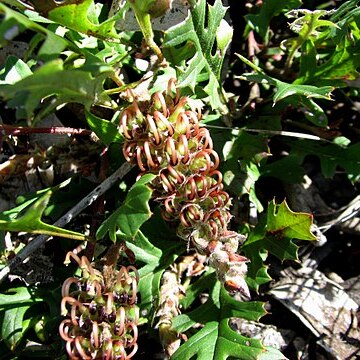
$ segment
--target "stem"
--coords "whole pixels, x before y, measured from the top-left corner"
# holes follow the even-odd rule
[[[92,131],[87,129],[80,129],[65,127],[46,127],[42,128],[42,127],[37,128],[29,127],[13,126],[4,124],[0,124],[0,132],[4,135],[10,135],[14,136],[32,134],[57,134],[80,135],[88,135],[92,134]]]
[[[243,56],[239,54],[236,53],[235,55],[239,57],[244,63],[250,67],[255,71],[261,74],[264,74],[264,72],[260,67],[256,65],[252,62]]]
[[[132,5],[131,1],[130,3],[131,4],[134,11],[137,21],[144,36],[145,40],[148,45],[155,53],[158,56],[159,62],[162,62],[164,59],[163,55],[160,49],[154,40],[154,36],[152,28],[151,19],[150,14],[142,12],[142,11],[138,9],[136,5]]]
[[[63,216],[54,223],[55,226],[63,227],[67,224],[86,208],[90,205],[100,196],[113,186],[116,182],[124,177],[130,170],[133,167],[127,163],[125,163],[109,177],[98,186]],[[21,263],[35,251],[43,245],[50,237],[46,235],[40,235],[33,240],[9,262],[9,265],[5,266],[0,272],[0,282],[4,280],[13,268],[14,268]]]

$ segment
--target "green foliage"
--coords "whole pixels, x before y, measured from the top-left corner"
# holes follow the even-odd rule
[[[18,287],[13,289],[9,289],[5,294],[0,294],[0,313],[3,317],[3,325],[1,331],[1,337],[9,348],[14,351],[22,339],[25,332],[31,327],[31,322],[25,319],[26,312],[35,304],[43,301],[43,299],[32,292],[29,288],[23,287]]]
[[[334,88],[330,86],[319,87],[308,85],[289,84],[266,75],[260,68],[251,63],[241,55],[237,54],[241,60],[242,60],[256,71],[258,71],[258,74],[246,73],[241,75],[240,78],[248,81],[255,82],[267,85],[267,84],[275,86],[277,90],[273,97],[273,103],[274,105],[279,101],[286,98],[291,97],[288,101],[292,104],[297,104],[300,102],[304,106],[308,108],[306,115],[307,119],[319,126],[327,126],[327,121],[326,116],[322,108],[319,106],[312,100],[313,98],[330,100],[331,96],[330,95]]]
[[[278,205],[274,201],[269,203],[266,220],[265,217],[249,235],[248,239],[242,248],[247,257],[251,260],[247,276],[247,281],[250,287],[257,291],[261,285],[271,280],[267,272],[267,267],[264,263],[269,253],[275,256],[280,260],[298,260],[297,250],[298,246],[293,243],[293,239],[308,240],[316,240],[315,236],[311,232],[312,216],[309,214],[292,212],[289,208],[285,201]]]
[[[134,240],[126,242],[127,247],[133,252],[137,260],[143,265],[139,270],[140,280],[138,285],[141,298],[141,307],[148,315],[148,317],[151,321],[158,306],[161,278],[163,273],[177,258],[184,250],[184,244],[170,240],[166,233],[167,230],[164,225],[159,224],[160,219],[158,217],[155,221],[156,229],[155,234],[146,230],[146,235],[139,231]]]
[[[110,17],[107,3],[93,0],[47,1],[33,0],[22,3],[12,0],[5,0],[9,6],[0,3],[0,43],[2,55],[19,39],[28,45],[24,54],[10,53],[0,66],[1,123],[21,128],[54,114],[68,126],[89,128],[97,135],[102,154],[91,160],[89,186],[80,181],[66,194],[55,187],[20,196],[16,207],[0,213],[0,232],[25,232],[65,237],[57,242],[57,258],[64,257],[66,251],[73,250],[78,243],[70,243],[69,239],[87,240],[86,235],[47,224],[47,216],[57,218],[95,185],[91,182],[98,172],[105,176],[122,163],[121,147],[125,140],[120,119],[124,108],[135,99],[148,99],[148,94],[166,90],[169,78],[177,78],[177,88],[197,106],[203,106],[201,126],[208,126],[221,161],[224,189],[234,197],[233,225],[249,236],[236,252],[249,258],[246,282],[260,300],[264,300],[260,287],[271,280],[268,271],[271,255],[288,263],[299,261],[297,240],[313,240],[311,214],[292,212],[286,203],[266,202],[274,196],[272,185],[275,178],[286,184],[301,183],[307,170],[303,163],[314,158],[319,160],[318,170],[323,177],[330,178],[343,173],[355,186],[360,178],[360,148],[355,121],[359,101],[360,33],[360,9],[357,0],[346,1],[335,11],[323,0],[315,10],[299,9],[303,5],[301,0],[288,1],[266,0],[248,8],[238,2],[244,13],[232,13],[232,26],[225,19],[227,10],[222,1],[190,0],[187,19],[161,33],[153,31],[153,19],[163,14],[168,6],[167,0],[127,1],[117,14]],[[147,327],[140,330],[140,336],[156,335],[157,311],[161,302],[162,275],[166,270],[178,271],[184,255],[192,256],[194,244],[180,241],[175,231],[180,219],[165,224],[157,205],[158,195],[151,186],[157,173],[143,175],[135,182],[136,173],[130,172],[105,195],[101,206],[89,209],[82,214],[98,240],[86,249],[97,265],[103,262],[104,249],[119,245],[121,261],[135,265],[139,270],[139,305]],[[237,317],[257,322],[267,313],[262,301],[238,301],[226,291],[206,264],[194,259],[206,270],[193,276],[183,271],[178,279],[185,291],[179,297],[181,314],[172,319],[172,329],[188,338],[172,356],[172,360],[209,359],[285,359],[279,351],[264,346],[260,340],[246,337],[231,328],[230,320]],[[64,356],[64,349],[57,334],[61,298],[59,289],[49,290],[46,284],[24,286],[24,280],[20,275],[16,283],[3,285],[0,300],[1,349],[7,358]],[[41,151],[52,165],[61,167],[63,158],[55,153],[55,161],[48,155],[53,150],[38,148],[30,137],[9,135],[3,127],[1,141],[7,145],[4,157],[11,152]],[[13,236],[11,245],[2,235],[0,261],[2,266],[20,250]],[[121,31],[114,24],[128,12],[134,14],[141,31]],[[69,276],[74,276],[72,267],[66,268],[57,265],[54,282],[57,286]],[[234,29],[239,30],[238,16],[245,20],[246,28],[230,49]],[[256,226],[245,211],[247,207],[261,213]],[[7,179],[6,161],[0,164],[0,180]],[[92,138],[83,138],[70,139],[75,143],[92,143]],[[136,132],[141,124],[135,119],[131,131]],[[223,69],[224,60],[230,51],[229,65]],[[31,354],[34,337],[38,348]],[[28,3],[32,3],[35,11],[28,11]],[[80,228],[75,220],[71,226],[76,230]],[[153,139],[141,139],[142,146]],[[66,172],[54,178],[69,177]],[[159,110],[158,103],[149,105]],[[347,110],[343,116],[338,108]],[[169,99],[165,97],[166,106],[170,105]]]
[[[196,85],[201,81],[207,80],[207,84],[203,89],[209,97],[210,103],[213,109],[222,108],[224,105],[221,99],[221,88],[220,77],[223,60],[232,37],[233,31],[224,18],[227,9],[221,5],[221,0],[216,0],[213,6],[207,5],[205,0],[192,0],[193,9],[190,16],[182,23],[166,31],[163,46],[169,48],[170,58],[175,60],[174,65],[179,65],[178,80],[179,86],[183,87],[188,86],[194,91]],[[178,57],[187,62],[185,63],[178,63]],[[181,45],[181,49],[177,48],[174,54],[173,49]],[[206,19],[206,6],[208,6],[208,13]],[[183,57],[179,57],[178,53],[184,53]],[[205,20],[207,24],[205,27]]]
[[[101,38],[105,40],[110,40],[114,41],[120,37],[115,30],[115,23],[118,17],[123,15],[121,13],[99,24],[98,21],[98,16],[95,4],[93,0],[85,0],[73,2],[64,2],[59,4],[54,2],[45,2],[41,0],[32,0],[36,11],[45,16],[56,23],[57,23],[79,32]]]
[[[250,14],[245,17],[247,21],[249,26],[257,32],[265,41],[266,44],[269,39],[269,25],[272,18],[282,13],[286,12],[290,10],[298,7],[302,4],[302,0],[293,0],[285,2],[280,2],[276,0],[265,0],[263,6],[261,6],[259,12],[256,14]]]
[[[115,124],[110,121],[96,117],[96,116],[89,112],[86,112],[85,114],[88,125],[105,145],[109,145],[114,142],[117,143],[123,143],[124,139],[123,135],[119,132]]]
[[[27,208],[23,214],[21,214],[15,218],[11,215],[15,213],[19,213],[19,211],[23,206],[17,209],[13,209],[10,213],[6,212],[0,215],[0,230],[19,232],[25,232],[37,234],[43,234],[53,236],[58,236],[78,240],[86,240],[86,236],[80,233],[68,230],[44,223],[41,219],[50,199],[52,192],[48,191]]]
[[[67,40],[51,31],[39,24],[31,20],[26,16],[0,3],[0,14],[5,15],[0,26],[0,44],[3,45],[8,41],[13,39],[13,37],[27,30],[33,31],[39,34],[40,38],[44,40],[37,53],[38,58],[44,60],[56,59],[59,55],[69,44]]]
[[[278,178],[285,182],[292,183],[300,182],[304,175],[304,170],[301,166],[306,156],[310,155],[318,157],[320,161],[321,169],[322,173],[325,177],[330,178],[334,176],[337,169],[341,168],[345,170],[350,180],[355,183],[359,180],[360,174],[360,161],[358,157],[359,149],[359,143],[344,145],[336,143],[336,139],[331,143],[321,143],[308,140],[302,139],[297,141],[286,141],[286,144],[291,147],[291,154],[284,158],[273,163],[264,165],[261,169],[261,174],[265,176],[270,176]]]
[[[118,209],[113,212],[109,218],[104,221],[98,230],[96,235],[98,239],[104,237],[108,231],[110,239],[115,242],[117,238],[124,239],[133,239],[136,235],[143,223],[151,217],[151,211],[148,203],[153,192],[147,184],[156,177],[151,174],[146,174],[134,184],[129,191],[123,204]]]
[[[13,84],[0,85],[0,96],[5,99],[9,99],[8,105],[19,110],[19,117],[23,116],[29,118],[34,114],[34,112],[44,99],[51,99],[45,109],[46,114],[50,112],[60,105],[72,102],[76,102],[82,104],[88,109],[94,104],[98,103],[109,106],[110,104],[110,98],[104,93],[103,84],[104,80],[113,70],[104,64],[92,64],[91,68],[75,69],[68,70],[64,68],[64,63],[59,59],[45,64],[31,75]]]
[[[187,330],[197,323],[204,324],[204,327],[194,335],[183,345],[176,352],[172,358],[175,359],[192,359],[195,355],[197,359],[226,359],[230,357],[245,359],[258,359],[261,355],[266,353],[267,349],[261,345],[260,341],[241,336],[230,327],[229,322],[231,318],[238,317],[250,320],[257,321],[261,317],[266,314],[263,303],[257,302],[240,302],[233,299],[220,285],[216,280],[213,272],[200,279],[188,288],[186,296],[182,301],[185,307],[189,306],[205,288],[209,288],[209,297],[207,301],[194,310],[186,314],[180,315],[173,320],[173,326],[176,331],[183,332]],[[273,355],[273,359],[280,359],[284,357],[280,353],[275,351]]]

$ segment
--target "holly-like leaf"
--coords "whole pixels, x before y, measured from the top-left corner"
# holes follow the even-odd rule
[[[147,184],[154,179],[155,175],[151,174],[146,174],[139,179],[132,187],[129,191],[123,204],[115,211],[102,223],[97,232],[96,236],[98,239],[104,237],[107,232],[109,232],[110,239],[115,242],[117,238],[129,240],[134,238],[139,230],[142,224],[150,218],[152,214],[148,203],[152,195],[152,190]]]
[[[216,0],[213,6],[206,4],[206,0],[190,0],[192,7],[190,16],[183,22],[171,28],[165,32],[163,47],[168,48],[170,53],[169,60],[172,58],[171,52],[171,48],[182,46],[181,49],[176,49],[177,52],[181,51],[186,54],[186,64],[179,64],[178,84],[181,87],[189,86],[193,91],[199,80],[204,81],[204,75],[207,83],[203,90],[209,95],[210,103],[213,109],[224,107],[220,98],[221,86],[219,81],[223,61],[226,51],[232,39],[233,30],[230,26],[224,19],[227,8],[222,6],[221,0]],[[207,19],[206,16],[206,6],[208,6]]]
[[[305,240],[314,240],[317,238],[311,233],[310,228],[313,221],[312,215],[303,213],[292,212],[285,201],[280,204],[276,204],[273,200],[269,205],[267,216],[267,226],[266,230],[268,235],[274,235],[278,238],[280,233],[280,236],[286,238],[293,238]]]
[[[115,40],[120,38],[115,29],[115,24],[118,18],[122,16],[122,12],[120,10],[118,14],[101,23],[98,22],[98,18],[96,12],[95,4],[93,0],[82,0],[58,2],[38,0],[32,0],[35,9],[42,15],[57,23],[79,32],[106,40]]]
[[[59,105],[71,102],[81,103],[89,110],[92,104],[110,105],[110,99],[104,92],[103,87],[103,83],[105,79],[113,70],[108,66],[102,63],[90,65],[94,75],[87,69],[65,69],[62,60],[58,59],[45,64],[37,70],[31,75],[19,81],[12,85],[0,85],[0,96],[7,100],[9,106],[25,112],[25,116],[30,118],[33,114],[35,109],[47,98],[52,97],[52,101],[48,105],[47,111],[54,109]]]
[[[109,145],[115,142],[121,143],[124,141],[124,137],[120,132],[115,124],[107,120],[99,118],[94,115],[88,111],[86,111],[85,114],[86,119],[90,127],[105,145]]]
[[[5,220],[0,220],[0,230],[19,232],[25,232],[37,234],[43,234],[51,236],[56,236],[79,240],[86,240],[86,236],[80,233],[68,230],[52,225],[47,224],[42,221],[41,218],[49,202],[52,192],[48,191],[25,210],[25,213],[15,218],[11,217]]]
[[[265,74],[261,68],[252,63],[241,55],[237,54],[240,59],[256,71],[256,73],[246,73],[239,76],[239,79],[275,86],[276,91],[273,97],[273,103],[274,105],[281,100],[287,98],[287,101],[298,107],[300,102],[306,109],[305,115],[309,121],[318,126],[327,126],[327,118],[325,113],[321,107],[313,101],[314,98],[319,99],[331,100],[331,93],[335,88],[331,86],[316,87],[318,86],[308,85],[290,84],[269,76]]]
[[[264,264],[268,254],[271,253],[282,261],[287,259],[294,260],[298,259],[297,251],[298,247],[293,243],[292,239],[311,240],[317,239],[310,231],[312,223],[312,215],[303,213],[298,213],[291,211],[285,201],[278,205],[274,201],[269,203],[267,214],[267,218],[260,222],[257,226],[250,234],[247,240],[241,249],[251,261],[248,266],[247,281],[248,285],[257,291],[260,285],[270,281],[270,277],[267,273],[267,268]]]
[[[209,359],[224,360],[230,357],[243,360],[250,360],[258,359],[260,355],[266,353],[267,351],[259,340],[247,338],[232,330],[228,323],[231,317],[239,317],[255,321],[266,314],[263,303],[257,302],[241,302],[234,299],[227,293],[219,281],[217,281],[214,273],[206,275],[206,281],[200,279],[187,289],[187,294],[183,302],[190,303],[186,298],[193,300],[198,293],[199,288],[210,288],[208,301],[189,313],[180,315],[173,319],[172,325],[175,330],[181,332],[185,331],[197,323],[201,323],[205,326],[194,335],[178,349],[172,357],[172,359],[188,360],[194,358],[207,360]],[[278,352],[273,359],[283,359],[284,357]]]

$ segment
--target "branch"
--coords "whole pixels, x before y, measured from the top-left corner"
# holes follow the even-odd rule
[[[94,202],[97,198],[103,194],[114,185],[116,181],[123,178],[130,170],[132,166],[127,163],[125,163],[109,177],[105,180],[84,198],[64,215],[52,225],[62,227],[69,223],[73,219],[86,208]],[[2,282],[8,275],[12,269],[17,267],[21,263],[35,251],[41,247],[50,237],[46,235],[40,235],[30,242],[23,250],[18,253],[16,257],[11,260],[8,265],[1,269],[0,274],[0,282]]]

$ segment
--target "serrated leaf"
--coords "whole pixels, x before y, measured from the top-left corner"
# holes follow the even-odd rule
[[[23,328],[23,320],[25,313],[29,308],[29,305],[23,305],[25,306],[20,306],[13,308],[8,309],[4,311],[3,321],[3,325],[1,329],[1,336],[4,341],[9,348],[14,351],[16,347],[22,338],[24,329]]]
[[[68,230],[52,225],[47,224],[42,221],[41,218],[46,208],[51,196],[52,192],[48,191],[42,196],[34,202],[27,208],[23,214],[15,218],[11,218],[7,220],[0,220],[0,230],[10,231],[17,232],[25,232],[37,234],[43,234],[51,236],[56,236],[68,238],[78,240],[86,240],[86,236],[80,233]]]
[[[260,285],[272,280],[267,273],[267,266],[263,264],[269,252],[282,261],[288,259],[297,260],[298,256],[297,253],[298,247],[292,241],[294,238],[304,240],[314,240],[317,238],[311,233],[312,217],[310,214],[298,213],[291,211],[285,201],[280,204],[276,204],[273,200],[269,205],[266,218],[264,217],[250,234],[247,240],[241,249],[250,260],[248,265],[247,282],[250,287],[257,291]]]
[[[216,0],[213,6],[206,4],[206,0],[191,0],[192,5],[191,14],[184,22],[171,28],[165,32],[163,47],[170,49],[182,45],[182,49],[187,49],[188,54],[187,59],[188,61],[185,66],[179,66],[179,74],[178,79],[180,87],[189,86],[193,91],[204,71],[207,75],[208,81],[204,89],[210,98],[210,103],[213,109],[220,108],[223,106],[220,98],[221,86],[219,81],[220,79],[221,68],[226,51],[230,43],[233,31],[223,18],[226,12],[227,8],[223,7],[221,0]],[[192,46],[197,50],[194,54],[191,50]],[[208,6],[208,14],[206,20],[206,6]]]
[[[259,302],[241,302],[234,299],[229,295],[213,274],[209,274],[212,280],[208,279],[207,285],[203,284],[201,286],[210,286],[210,292],[208,301],[189,313],[177,316],[172,323],[175,330],[180,332],[185,330],[197,323],[201,323],[205,326],[194,335],[176,351],[172,358],[175,359],[189,360],[196,356],[196,359],[207,359],[221,360],[230,357],[244,360],[257,359],[259,355],[266,351],[259,340],[251,339],[247,338],[232,330],[229,324],[230,317],[240,317],[252,320],[258,320],[261,316],[265,315],[264,304]],[[190,288],[190,294],[186,295],[193,298],[192,290]],[[197,294],[198,291],[197,286],[192,287]]]
[[[331,93],[335,88],[331,86],[327,86],[319,87],[311,85],[303,85],[286,83],[275,78],[273,78],[263,73],[261,69],[256,69],[261,71],[256,74],[250,73],[243,74],[238,78],[253,82],[271,85],[275,86],[277,90],[273,97],[273,102],[274,106],[278,102],[286,98],[287,98],[289,102],[298,107],[299,103],[306,107],[305,116],[313,123],[318,126],[327,126],[327,118],[325,113],[320,106],[315,103],[312,99],[320,99],[331,100]],[[238,55],[242,60],[246,59]],[[250,64],[247,59],[245,63]]]
[[[75,2],[67,2],[67,1],[59,3],[50,1],[36,0],[32,0],[35,10],[42,14],[44,16],[57,23],[79,32],[106,40],[112,40],[119,39],[119,36],[115,29],[115,24],[118,18],[123,15],[121,13],[99,24],[97,18],[95,11],[95,4],[93,0],[79,0]]]
[[[313,221],[312,215],[304,213],[292,212],[285,201],[280,204],[276,204],[273,200],[269,205],[267,215],[267,226],[266,230],[268,234],[279,236],[289,238],[293,238],[305,240],[314,240],[317,238],[311,233],[310,229]]]
[[[88,111],[85,111],[85,115],[87,122],[91,128],[99,138],[105,145],[109,145],[112,143],[121,143],[125,140],[123,136],[118,129],[116,125],[109,121],[104,119],[99,118],[94,115]]]
[[[104,237],[107,232],[109,232],[110,239],[115,242],[118,237],[122,239],[134,239],[142,224],[150,218],[152,214],[148,203],[152,195],[152,191],[147,184],[155,178],[155,175],[151,174],[146,174],[139,179],[132,187],[129,191],[123,204],[104,221],[99,228],[96,234],[97,239]]]
[[[104,79],[114,70],[102,63],[91,65],[93,70],[94,76],[89,70],[75,69],[65,70],[62,60],[58,59],[47,63],[38,69],[31,75],[19,81],[12,85],[0,85],[0,96],[7,100],[10,107],[16,108],[25,111],[26,117],[31,117],[36,109],[43,100],[51,96],[54,97],[48,107],[48,111],[55,108],[60,105],[71,102],[75,102],[83,104],[88,111],[93,104],[109,104],[110,98],[104,93],[103,86]]]

